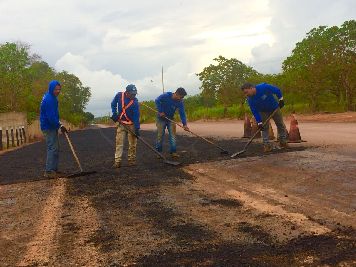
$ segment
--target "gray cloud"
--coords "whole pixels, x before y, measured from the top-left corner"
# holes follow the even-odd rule
[[[214,58],[220,55],[237,58],[263,72],[279,72],[282,60],[290,53],[296,42],[302,39],[311,28],[324,24],[330,25],[339,24],[348,19],[354,18],[356,2],[352,0],[326,1],[264,0],[223,0],[217,1],[189,0],[165,1],[161,0],[143,1],[124,1],[100,0],[75,1],[65,0],[60,1],[34,0],[30,1],[10,0],[0,0],[0,25],[6,25],[0,28],[0,43],[19,40],[32,44],[33,51],[41,55],[43,59],[58,70],[64,69],[72,72],[80,78],[84,84],[92,88],[92,98],[87,109],[98,115],[106,114],[114,93],[118,90],[122,90],[127,83],[134,83],[138,85],[141,100],[154,99],[161,91],[161,66],[164,65],[166,89],[174,89],[180,86],[186,87],[190,95],[199,92],[200,83],[194,73],[200,72],[202,68],[212,63]]]
[[[341,0],[337,1],[329,0],[302,0],[298,1],[290,0],[269,0],[269,12],[271,15],[271,23],[269,29],[274,38],[274,45],[262,44],[255,46],[252,50],[252,57],[249,63],[258,70],[264,73],[277,73],[281,71],[282,62],[286,57],[290,55],[292,50],[297,42],[301,41],[312,28],[324,25],[330,26],[337,25],[341,25],[344,21],[356,18],[356,1],[352,0]]]

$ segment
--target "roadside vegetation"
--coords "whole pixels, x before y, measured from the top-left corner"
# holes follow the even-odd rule
[[[284,108],[284,114],[294,113],[331,113],[351,111],[356,111],[356,20],[345,21],[341,26],[326,27],[322,26],[310,30],[304,39],[297,43],[291,54],[283,61],[281,74],[263,74],[258,72],[251,67],[234,58],[228,59],[222,56],[215,58],[214,63],[206,67],[197,75],[201,82],[201,94],[187,97],[185,101],[187,116],[190,121],[204,119],[243,118],[244,114],[250,112],[240,88],[243,83],[248,81],[256,84],[264,82],[278,86],[282,89],[286,104]],[[141,111],[141,118],[145,123],[154,121],[154,113],[142,106]],[[154,107],[154,101],[144,103]]]
[[[67,121],[72,123],[77,126],[82,126],[88,123],[94,119],[94,115],[88,112],[84,112],[91,95],[90,88],[83,85],[78,77],[65,71],[57,72],[44,61],[43,61],[39,55],[30,53],[30,45],[22,43],[6,43],[0,44],[0,112],[10,112],[14,111],[27,113],[29,123],[38,117],[40,105],[43,95],[48,89],[48,81],[55,79],[61,82],[62,88],[61,94],[59,95],[60,107],[60,116]]]
[[[286,104],[283,113],[314,113],[356,111],[356,20],[345,21],[341,26],[322,26],[312,29],[306,34],[305,38],[296,44],[291,54],[283,61],[281,74],[262,74],[235,58],[226,58],[221,55],[214,59],[214,62],[196,74],[201,82],[200,94],[188,97],[184,100],[187,116],[190,121],[205,119],[242,118],[249,109],[239,86],[248,81],[255,84],[266,82],[282,88]],[[93,121],[94,115],[84,110],[91,96],[90,88],[83,85],[79,78],[65,71],[57,72],[45,62],[37,54],[31,54],[29,45],[21,43],[5,43],[0,45],[0,112],[19,111],[26,112],[30,121],[36,118],[39,113],[39,106],[49,80],[57,79],[63,84],[63,89],[59,99],[61,103],[60,110],[62,118],[76,125],[85,124]],[[145,107],[141,107],[141,122],[154,122],[155,114]],[[109,123],[109,115],[94,120],[99,123]],[[144,103],[155,108],[154,101],[148,101]]]

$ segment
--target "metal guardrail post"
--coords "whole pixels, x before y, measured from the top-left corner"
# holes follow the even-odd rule
[[[3,140],[2,137],[3,139],[2,131],[2,127],[0,127],[0,151],[3,150]]]
[[[23,142],[22,128],[22,127],[21,125],[19,128],[20,143],[22,146]]]
[[[19,138],[19,132],[17,127],[15,128],[16,136],[15,134],[16,138],[16,145],[19,146],[20,145]]]
[[[10,129],[6,128],[6,141],[7,147],[6,145],[7,150],[10,146],[9,133],[8,129],[9,130]]]
[[[12,147],[15,147],[15,143],[14,132],[13,126],[10,130],[11,136],[11,143]]]

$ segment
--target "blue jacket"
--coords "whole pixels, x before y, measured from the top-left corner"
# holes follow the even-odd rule
[[[126,114],[129,120],[133,122],[134,126],[136,129],[140,129],[140,116],[138,99],[135,96],[133,104],[127,109],[126,110]],[[120,117],[121,113],[122,113],[122,104],[121,102],[122,98],[122,94],[124,94],[124,92],[120,92],[115,95],[115,96],[111,103],[112,115]],[[131,99],[125,96],[124,98],[124,102],[125,106],[127,106],[131,100]],[[123,118],[125,121],[125,116]]]
[[[61,84],[57,80],[52,80],[49,84],[48,88],[48,92],[43,96],[40,107],[40,124],[41,130],[58,130],[60,126],[58,107],[58,102],[57,98],[53,93],[56,86]]]
[[[248,98],[248,103],[257,123],[262,122],[262,119],[259,113],[260,112],[272,112],[277,108],[279,107],[278,103],[275,97],[273,96],[275,95],[280,99],[282,98],[282,94],[280,89],[276,87],[266,83],[261,83],[263,84],[256,85],[256,95],[249,97]]]
[[[186,117],[184,108],[184,104],[183,100],[181,100],[177,101],[172,99],[173,92],[168,92],[167,93],[161,94],[155,101],[155,102],[157,109],[160,113],[163,112],[165,113],[167,118],[172,119],[173,119],[176,110],[178,107],[180,117],[183,125],[187,125]],[[158,116],[157,114],[158,118],[160,118],[159,114]]]

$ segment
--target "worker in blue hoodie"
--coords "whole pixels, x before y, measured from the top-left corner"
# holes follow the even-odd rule
[[[126,136],[128,137],[129,148],[128,151],[128,165],[132,166],[136,165],[136,153],[137,139],[140,135],[140,116],[138,99],[136,98],[137,90],[136,86],[130,83],[126,88],[125,92],[118,92],[113,99],[111,104],[112,114],[112,120],[116,123],[118,123],[118,126],[116,136],[116,142],[115,159],[113,167],[116,168],[120,168],[122,159],[124,141]],[[130,129],[132,131],[128,131],[126,128]]]
[[[158,111],[156,120],[157,132],[156,149],[158,152],[162,152],[163,141],[164,139],[165,129],[167,128],[169,136],[170,150],[171,156],[174,158],[180,157],[179,156],[176,151],[176,125],[165,118],[173,120],[174,115],[176,110],[178,109],[181,121],[185,130],[189,131],[186,118],[184,107],[183,99],[187,94],[184,88],[179,87],[175,92],[176,93],[168,92],[160,95],[155,101],[156,107]]]
[[[40,126],[46,140],[47,150],[46,168],[45,171],[44,176],[48,178],[54,178],[58,177],[62,174],[58,170],[59,147],[58,138],[58,130],[60,129],[64,134],[68,130],[60,123],[59,119],[58,102],[57,98],[61,90],[61,86],[59,82],[53,79],[49,84],[48,88],[48,92],[43,96],[40,107]]]
[[[281,148],[287,148],[287,132],[286,127],[283,121],[283,117],[280,109],[284,106],[284,102],[281,90],[275,86],[265,83],[259,84],[255,86],[250,83],[245,83],[241,88],[247,98],[250,108],[256,120],[258,126],[261,131],[262,129],[262,135],[264,147],[264,152],[270,152],[273,148],[269,141],[269,126],[268,122],[263,128],[263,123],[271,114],[274,110],[278,109],[272,118],[277,126],[278,134]]]

